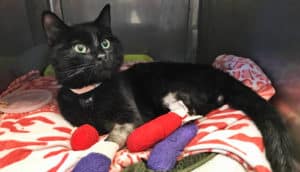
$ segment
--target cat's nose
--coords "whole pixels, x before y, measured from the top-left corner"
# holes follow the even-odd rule
[[[101,53],[97,55],[97,59],[100,60],[105,60],[106,56],[105,54]]]

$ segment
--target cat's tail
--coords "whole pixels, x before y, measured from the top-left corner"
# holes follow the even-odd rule
[[[254,122],[262,134],[266,150],[266,154],[269,161],[274,172],[294,172],[292,150],[292,142],[286,127],[283,122],[279,113],[271,104],[262,98],[253,91],[244,85],[240,82],[232,78],[234,80],[232,85],[224,85],[222,92],[223,92],[225,99],[226,103],[230,105],[233,108],[241,110],[245,112]]]

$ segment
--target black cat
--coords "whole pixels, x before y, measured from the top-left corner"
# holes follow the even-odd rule
[[[59,106],[64,118],[76,126],[88,123],[96,127],[100,133],[109,133],[108,140],[113,141],[123,147],[129,133],[137,126],[168,111],[166,96],[183,101],[187,106],[191,114],[204,114],[224,104],[228,104],[234,108],[243,110],[255,123],[263,135],[267,156],[270,161],[272,168],[275,172],[292,172],[291,142],[286,129],[277,111],[267,102],[250,89],[227,74],[208,65],[169,63],[158,62],[145,64],[138,64],[124,72],[118,72],[123,58],[121,42],[111,33],[110,18],[110,8],[108,4],[95,21],[76,25],[68,26],[54,14],[50,12],[43,13],[42,20],[44,29],[48,38],[48,42],[52,50],[51,56],[57,79],[62,86],[58,95]]]

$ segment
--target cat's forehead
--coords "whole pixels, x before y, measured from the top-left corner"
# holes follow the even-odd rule
[[[70,38],[72,42],[79,42],[88,43],[99,44],[99,41],[103,39],[111,36],[111,34],[108,30],[104,29],[98,28],[95,26],[86,24],[84,25],[77,25],[73,26],[70,32]]]

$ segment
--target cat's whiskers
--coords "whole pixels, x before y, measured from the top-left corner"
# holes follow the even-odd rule
[[[64,73],[62,74],[67,73],[73,72],[78,70],[87,69],[95,66],[93,65],[95,64],[86,64],[82,65],[72,66],[70,67],[66,69],[68,70],[60,71],[58,72],[60,73]]]
[[[94,66],[96,64],[82,64],[78,65],[74,65],[68,67],[71,69],[76,69],[82,67]]]
[[[67,77],[61,80],[64,81],[71,78],[84,71],[85,70],[90,69],[94,67],[94,65],[87,65],[89,66],[85,66],[74,69],[72,69],[65,71],[59,73],[67,74],[66,75]]]
[[[97,73],[95,71],[97,70],[91,69],[91,73],[90,71],[88,78],[88,80],[89,82],[92,76],[92,74],[93,74]],[[94,67],[96,66],[95,64]]]

